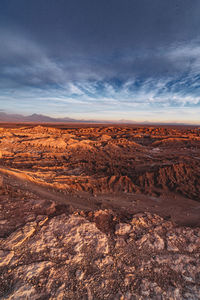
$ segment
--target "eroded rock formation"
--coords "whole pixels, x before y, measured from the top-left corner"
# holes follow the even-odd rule
[[[50,186],[71,192],[78,191],[86,191],[92,193],[127,192],[139,192],[151,195],[159,195],[167,191],[174,192],[199,201],[200,173],[200,134],[198,128],[182,128],[130,127],[126,126],[122,127],[67,128],[63,129],[35,126],[37,127],[13,128],[0,130],[0,138],[1,164],[7,168],[13,168],[22,171],[40,182],[47,182]]]

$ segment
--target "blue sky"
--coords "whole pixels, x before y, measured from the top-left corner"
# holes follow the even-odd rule
[[[10,113],[21,113],[26,115],[34,113],[39,113],[56,117],[71,117],[79,119],[116,120],[123,119],[137,121],[175,122],[200,123],[200,38],[199,34],[200,22],[199,14],[200,8],[200,1],[180,0],[100,0],[68,0],[30,1],[20,0],[16,1],[6,0],[0,1],[0,110]]]

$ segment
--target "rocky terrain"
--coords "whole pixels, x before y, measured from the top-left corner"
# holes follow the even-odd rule
[[[0,272],[0,299],[200,299],[200,128],[188,127],[103,126],[68,126],[61,128],[29,125],[23,127],[20,125],[0,128]]]

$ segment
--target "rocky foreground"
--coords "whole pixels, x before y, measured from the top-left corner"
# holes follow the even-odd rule
[[[170,221],[162,218],[155,214],[143,213],[132,215],[118,215],[111,210],[81,211],[70,212],[70,207],[57,205],[52,202],[45,202],[36,198],[28,199],[31,195],[20,202],[12,200],[13,204],[2,201],[1,209],[0,270],[0,299],[109,299],[200,299],[200,228],[178,227]]]

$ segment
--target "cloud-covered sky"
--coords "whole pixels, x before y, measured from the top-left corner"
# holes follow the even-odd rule
[[[139,121],[155,121],[200,123],[200,20],[199,16],[200,8],[200,0],[78,0],[0,0],[0,109],[7,112],[28,114],[40,113],[52,116],[69,117],[88,119],[115,120],[123,119]]]

